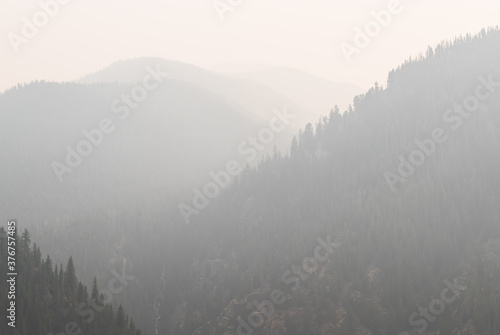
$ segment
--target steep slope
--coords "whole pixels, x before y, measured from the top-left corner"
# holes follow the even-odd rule
[[[374,87],[354,101],[352,109],[342,115],[336,110],[316,128],[309,124],[292,143],[289,156],[276,154],[268,158],[257,168],[247,169],[228,191],[224,192],[187,227],[178,212],[175,198],[161,205],[145,201],[80,216],[57,237],[46,231],[47,241],[56,241],[65,246],[71,245],[75,235],[93,237],[102,234],[104,240],[112,241],[118,259],[124,259],[141,277],[141,291],[126,290],[127,308],[141,309],[141,327],[158,319],[159,333],[186,334],[233,334],[244,327],[260,334],[396,334],[400,333],[497,335],[500,329],[500,257],[499,240],[499,133],[500,31],[496,29],[442,44],[390,73],[387,87]],[[328,258],[315,265],[312,259],[318,246],[328,245],[328,237],[336,241]],[[86,226],[90,222],[104,225],[96,231]],[[261,303],[274,300],[272,311]],[[95,249],[107,248],[96,242]],[[123,236],[113,235],[114,230],[122,232]]]
[[[270,157],[257,168],[247,170],[230,190],[222,195],[199,217],[179,235],[191,243],[168,241],[166,251],[177,250],[177,257],[164,256],[166,283],[162,295],[160,331],[178,334],[234,334],[238,333],[291,334],[498,334],[500,330],[500,234],[498,229],[500,193],[499,169],[500,129],[500,29],[490,29],[479,34],[445,42],[390,73],[387,88],[377,86],[355,99],[352,110],[342,115],[336,110],[315,129],[309,124],[292,144],[290,155]]]
[[[180,194],[192,197],[193,188],[210,180],[210,172],[224,169],[229,161],[237,161],[243,166],[257,163],[262,155],[273,153],[274,147],[282,148],[292,137],[293,123],[272,135],[273,139],[257,150],[254,158],[249,160],[249,139],[269,126],[269,122],[285,109],[290,113],[298,114],[289,101],[265,88],[247,81],[221,77],[191,66],[155,59],[119,63],[111,68],[109,78],[88,77],[86,83],[55,83],[42,81],[14,87],[0,94],[0,112],[3,121],[0,127],[0,148],[6,164],[0,165],[0,211],[7,217],[14,217],[27,226],[42,247],[59,262],[64,261],[67,254],[75,254],[75,266],[87,283],[96,275],[101,281],[110,268],[110,259],[122,256],[119,249],[130,239],[130,231],[121,231],[127,216],[144,225],[153,219],[159,222],[172,207],[177,214]],[[127,306],[145,314],[149,313],[141,303]],[[253,107],[240,105],[252,101]],[[139,319],[146,325],[147,315]],[[143,99],[142,92],[148,93]]]
[[[0,164],[0,211],[7,217],[14,217],[27,226],[42,247],[58,262],[63,262],[68,254],[75,254],[75,264],[87,283],[95,276],[102,280],[101,276],[109,271],[109,259],[115,257],[114,240],[119,245],[122,233],[118,231],[112,214],[130,207],[136,215],[144,206],[167,206],[180,193],[210,179],[210,171],[223,169],[229,160],[237,160],[244,166],[248,160],[237,151],[240,144],[265,126],[245,116],[241,108],[188,83],[167,77],[156,89],[148,92],[148,96],[126,115],[125,102],[116,105],[121,109],[115,114],[114,101],[121,100],[122,95],[130,95],[136,85],[114,84],[62,84],[39,82],[16,87],[0,95],[0,112],[3,121],[0,127],[0,147],[5,164]],[[269,144],[260,154],[272,151],[274,145],[278,145],[282,133],[276,135],[276,140]]]
[[[135,325],[133,320],[128,318],[121,304],[117,309],[111,304],[114,295],[120,294],[128,285],[133,283],[133,276],[129,276],[124,269],[117,269],[112,272],[116,275],[111,285],[100,290],[95,279],[90,295],[85,285],[76,278],[74,265],[71,256],[68,261],[65,270],[62,265],[54,267],[52,259],[48,255],[44,260],[39,247],[35,244],[31,245],[30,233],[26,229],[20,238],[13,229],[18,227],[11,220],[7,233],[2,226],[0,232],[0,267],[2,271],[0,285],[0,306],[3,311],[7,311],[0,320],[0,333],[7,335],[57,334],[122,335],[139,335],[143,334]],[[5,275],[15,271],[17,275]],[[12,256],[7,264],[7,255]]]
[[[244,161],[237,149],[241,142],[265,126],[243,115],[239,108],[183,81],[167,79],[134,108],[128,108],[125,103],[113,104],[124,94],[130,94],[135,86],[108,84],[81,85],[77,84],[34,83],[9,90],[0,96],[0,109],[3,119],[0,138],[3,154],[10,162],[0,167],[2,190],[1,210],[11,216],[20,218],[24,215],[45,216],[52,217],[97,207],[112,208],[114,202],[131,201],[144,194],[158,198],[167,187],[170,194],[206,179],[211,169],[224,166],[229,159]],[[276,134],[276,140],[267,147],[268,152],[278,143],[283,134]]]

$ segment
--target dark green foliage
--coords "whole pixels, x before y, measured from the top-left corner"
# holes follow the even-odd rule
[[[73,263],[72,257],[70,257],[67,264],[66,269],[64,284],[66,295],[71,296],[75,294],[76,292],[77,281],[74,264]]]
[[[78,332],[79,329],[81,334],[96,335],[142,335],[132,321],[129,322],[121,305],[116,316],[111,305],[98,305],[99,311],[94,311],[94,317],[89,323],[83,315],[82,311],[90,311],[87,289],[76,277],[72,256],[68,261],[65,272],[62,266],[53,269],[51,257],[47,256],[45,260],[41,259],[40,249],[34,244],[31,248],[30,234],[26,229],[21,237],[17,239],[16,245],[21,246],[16,251],[16,265],[17,269],[15,307],[16,305],[16,317],[15,328],[8,326],[5,317],[0,318],[0,335],[43,335]],[[0,310],[5,311],[9,302],[6,297],[8,289],[5,276],[7,272],[7,250],[4,238],[0,242],[0,266],[1,272],[0,293]],[[3,226],[0,230],[0,237],[5,233]],[[87,306],[78,310],[78,305]]]

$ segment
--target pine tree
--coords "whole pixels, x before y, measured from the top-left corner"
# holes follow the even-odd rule
[[[77,282],[74,264],[72,258],[73,257],[70,257],[67,264],[65,276],[64,280],[65,290],[68,295],[72,295],[75,293]]]
[[[117,324],[119,329],[121,330],[125,328],[126,324],[125,319],[125,315],[124,310],[122,306],[123,305],[120,305],[117,311]]]
[[[28,230],[26,229],[25,229],[22,235],[21,240],[21,245],[23,249],[27,251],[30,249],[31,241],[31,236]]]
[[[63,266],[61,263],[60,265],[58,277],[58,282],[60,283],[58,283],[60,288],[64,288],[64,273]]]
[[[75,277],[72,257],[68,261],[67,271],[65,273],[62,265],[56,265],[52,271],[52,259],[48,256],[42,262],[40,250],[34,242],[32,250],[27,247],[30,243],[29,232],[26,231],[21,238],[17,237],[17,244],[25,246],[19,248],[16,253],[17,259],[17,267],[22,270],[17,278],[16,286],[20,288],[16,293],[16,326],[13,330],[2,317],[0,321],[0,334],[26,335],[39,334],[58,334],[65,333],[65,328],[69,320],[76,323],[77,331],[72,333],[111,335],[141,335],[134,323],[126,314],[122,306],[114,313],[112,304],[105,304],[102,309],[96,310],[91,324],[86,323],[89,318],[83,319],[78,317],[77,304],[72,302],[70,298],[78,296],[79,302],[87,302],[88,295],[86,287]],[[6,281],[0,281],[0,291],[7,292]],[[0,268],[6,268],[6,257],[0,257]],[[94,285],[93,292],[95,298],[98,294],[96,277],[94,278]],[[5,304],[0,299],[0,307],[6,308]],[[2,256],[4,248],[0,248],[0,256]],[[75,293],[72,287],[76,287],[79,292]],[[67,296],[68,291],[73,297]],[[0,226],[0,236],[3,231]],[[65,302],[70,299],[70,303]]]
[[[91,293],[91,298],[97,300],[99,293],[97,282],[96,276],[95,278],[94,276],[93,283]]]

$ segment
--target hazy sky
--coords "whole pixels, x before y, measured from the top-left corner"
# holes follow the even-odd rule
[[[219,69],[221,64],[279,65],[297,68],[332,80],[350,82],[367,89],[376,81],[385,83],[387,72],[409,57],[425,50],[428,46],[467,32],[475,33],[484,27],[498,25],[500,20],[500,2],[491,0],[461,1],[400,0],[401,13],[393,15],[390,24],[382,29],[379,35],[348,64],[339,48],[340,42],[353,43],[356,27],[364,28],[372,19],[371,12],[387,8],[391,1],[303,0],[244,0],[221,20],[213,6],[214,0],[144,0],[140,1],[72,0],[60,7],[59,11],[35,36],[19,46],[20,51],[15,53],[7,35],[12,32],[22,36],[23,16],[33,22],[32,17],[41,10],[40,1],[0,0],[0,92],[18,83],[40,79],[62,81],[72,80],[102,68],[117,60],[146,56],[153,56],[190,63],[211,69]],[[238,3],[238,0],[221,0],[222,3]],[[38,16],[42,23],[44,15]],[[56,0],[41,0],[45,3]]]

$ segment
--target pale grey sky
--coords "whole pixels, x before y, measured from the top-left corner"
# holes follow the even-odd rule
[[[40,80],[68,81],[102,68],[117,60],[146,56],[152,56],[181,61],[210,69],[221,68],[221,64],[264,64],[294,67],[336,81],[350,82],[367,89],[376,81],[385,83],[387,72],[410,56],[424,51],[428,46],[461,34],[478,32],[483,27],[498,25],[500,20],[500,2],[491,0],[461,1],[400,0],[401,13],[393,15],[390,24],[374,37],[371,43],[348,63],[339,48],[341,42],[353,43],[356,26],[362,28],[373,19],[370,13],[386,8],[391,1],[329,0],[244,0],[221,20],[213,6],[214,0],[145,0],[141,1],[63,0],[59,10],[37,34],[19,47],[19,52],[15,53],[8,36],[11,31],[22,37],[23,16],[33,21],[32,16],[41,10],[40,1],[0,0],[0,92],[18,83]],[[224,3],[237,3],[239,0],[220,0]],[[57,0],[41,0],[45,3]]]

